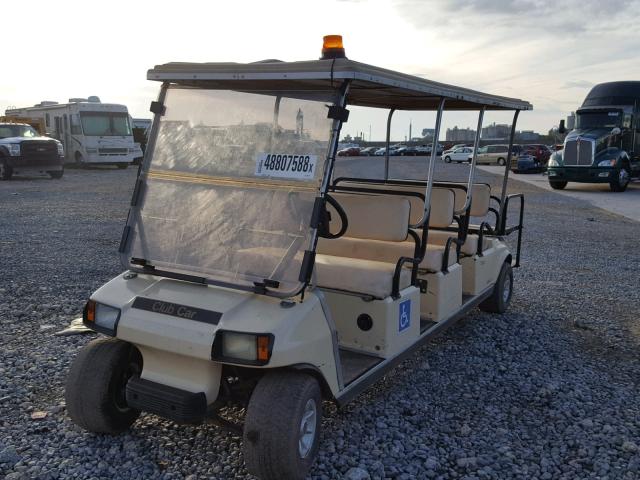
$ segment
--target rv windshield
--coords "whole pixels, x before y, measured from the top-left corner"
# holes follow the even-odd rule
[[[80,115],[84,135],[91,136],[128,136],[132,135],[128,114],[124,112],[81,112]]]
[[[596,111],[578,112],[576,120],[576,129],[582,129],[607,128],[621,127],[622,121],[623,116],[621,112],[617,110],[615,111]]]
[[[324,170],[331,128],[326,105],[335,101],[333,92],[244,92],[170,87],[165,100],[165,114],[161,117],[151,159],[143,174],[146,182],[144,200],[134,213],[133,228],[123,260],[128,268],[132,259],[141,259],[157,268],[202,276],[221,283],[253,287],[254,282],[279,285],[278,292],[296,290],[301,285],[298,279],[303,254],[310,241],[310,219]]]

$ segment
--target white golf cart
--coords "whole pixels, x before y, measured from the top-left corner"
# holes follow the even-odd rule
[[[475,182],[475,159],[464,183],[434,182],[435,142],[427,159],[429,173],[422,181],[390,179],[388,153],[384,179],[336,178],[332,175],[341,125],[348,120],[347,105],[437,112],[435,135],[438,139],[443,110],[478,110],[478,133],[485,110],[514,110],[513,132],[519,111],[532,108],[528,102],[471,91],[347,60],[337,38],[330,37],[320,60],[299,62],[217,63],[171,63],[150,69],[147,78],[163,82],[158,101],[151,103],[155,118],[119,250],[126,271],[96,291],[85,306],[84,324],[113,338],[93,340],[79,353],[70,370],[66,387],[67,410],[73,421],[91,432],[118,433],[128,428],[143,410],[183,423],[200,423],[216,417],[220,407],[231,401],[247,407],[242,436],[247,470],[263,479],[304,478],[318,450],[323,400],[346,404],[439,332],[476,306],[491,312],[504,312],[512,296],[514,259],[505,242],[505,235],[522,229],[522,196],[506,196],[507,164],[501,196],[492,196],[490,186]],[[507,205],[512,197],[521,200],[519,223],[507,228]],[[479,225],[471,225],[471,217],[488,218]]]

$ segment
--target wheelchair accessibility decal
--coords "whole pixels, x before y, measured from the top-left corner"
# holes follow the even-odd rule
[[[410,327],[411,307],[411,300],[407,300],[399,304],[399,333],[406,329]]]

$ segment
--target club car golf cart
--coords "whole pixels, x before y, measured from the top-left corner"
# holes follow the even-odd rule
[[[66,387],[67,410],[73,421],[91,432],[118,433],[128,428],[144,410],[181,423],[199,423],[216,418],[221,407],[231,402],[247,406],[242,436],[247,470],[263,479],[304,478],[318,450],[323,399],[345,405],[436,334],[476,306],[491,312],[504,312],[511,298],[513,284],[512,265],[519,264],[509,251],[504,236],[522,229],[522,196],[505,195],[510,162],[506,162],[502,192],[493,196],[489,185],[475,182],[475,157],[464,183],[433,182],[437,143],[425,158],[429,174],[420,181],[389,178],[389,156],[385,157],[385,179],[333,178],[334,164],[341,125],[348,120],[350,105],[400,110],[437,112],[434,139],[438,138],[443,110],[478,110],[478,133],[486,110],[514,111],[514,129],[519,111],[532,108],[524,101],[480,93],[347,60],[339,37],[326,37],[321,60],[294,62],[268,61],[253,63],[169,63],[150,70],[147,78],[162,82],[158,100],[150,107],[155,115],[145,159],[141,167],[119,249],[125,272],[96,291],[85,306],[84,324],[112,338],[92,341],[79,353],[70,370]],[[508,202],[515,197],[520,201],[519,223],[507,227]],[[487,217],[480,225],[472,225],[471,217]]]

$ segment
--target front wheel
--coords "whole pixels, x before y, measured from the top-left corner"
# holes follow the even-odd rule
[[[93,340],[83,348],[72,363],[66,382],[65,393],[67,411],[73,422],[88,431],[99,433],[117,434],[128,429],[139,416],[140,411],[128,407],[125,395],[127,381],[134,375],[139,375],[142,369],[142,357],[139,351],[133,344],[116,339],[110,338]]]
[[[626,166],[622,166],[618,172],[613,171],[613,175],[610,181],[610,187],[611,191],[616,192],[624,192],[629,184],[630,178],[630,174]]]
[[[511,265],[507,262],[505,262],[502,267],[492,293],[489,297],[480,304],[479,307],[482,311],[493,313],[504,313],[508,307],[512,296],[513,288],[513,273]]]
[[[247,410],[243,438],[245,463],[249,472],[263,480],[304,479],[313,463],[318,450],[322,415],[321,392],[317,380],[311,376],[300,372],[276,371],[264,375],[258,383],[251,397]]]
[[[446,163],[451,163],[451,159],[450,156],[445,156],[444,161]]]
[[[503,158],[498,158],[497,163],[500,166],[504,166],[506,164],[506,160]]]
[[[549,183],[552,189],[558,190],[562,190],[563,189],[567,186],[568,182],[566,181],[559,181],[549,180]]]
[[[12,177],[13,173],[13,169],[4,159],[0,158],[0,180],[10,180]]]

